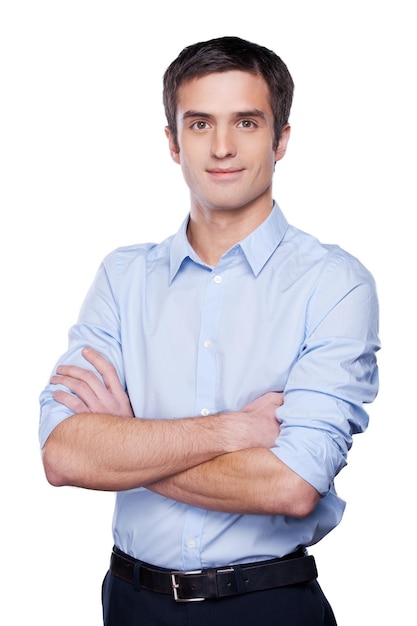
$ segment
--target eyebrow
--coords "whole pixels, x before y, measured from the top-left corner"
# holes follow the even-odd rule
[[[244,111],[238,111],[233,113],[232,117],[236,119],[248,118],[252,117],[259,118],[264,120],[268,119],[266,115],[262,110],[256,109]],[[215,116],[211,114],[205,112],[193,110],[189,110],[184,112],[182,119],[185,120],[191,118],[198,118],[210,120],[214,119]]]
[[[214,116],[210,114],[203,112],[192,110],[187,110],[189,111],[185,111],[182,117],[183,121],[184,120],[191,118],[196,118],[213,119]]]
[[[267,118],[266,114],[261,110],[257,109],[253,109],[251,110],[236,112],[233,116],[237,118],[242,118],[251,117],[260,118],[264,120],[268,119]]]

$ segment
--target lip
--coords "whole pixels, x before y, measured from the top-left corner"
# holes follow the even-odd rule
[[[218,180],[233,180],[236,178],[238,178],[243,171],[243,169],[235,168],[213,168],[207,170],[208,174],[214,178]]]

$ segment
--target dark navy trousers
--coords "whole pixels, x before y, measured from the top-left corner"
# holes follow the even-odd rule
[[[208,600],[184,603],[178,603],[170,596],[141,589],[135,589],[134,585],[107,573],[103,583],[102,596],[104,626],[111,626],[330,626],[337,626],[332,610],[317,581],[269,590],[250,593],[218,600]]]

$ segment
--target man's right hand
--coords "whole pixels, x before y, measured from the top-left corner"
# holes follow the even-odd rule
[[[243,424],[248,428],[248,436],[253,443],[247,447],[257,447],[270,448],[274,446],[276,440],[280,433],[280,424],[278,420],[275,416],[275,412],[277,408],[283,405],[283,393],[279,392],[269,392],[254,400],[237,413],[238,418],[243,420]]]

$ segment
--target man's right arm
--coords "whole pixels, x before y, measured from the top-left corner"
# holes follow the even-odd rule
[[[279,434],[279,424],[275,417],[275,411],[282,403],[282,394],[269,392],[240,411],[207,416],[176,419],[151,419],[133,418],[131,410],[113,367],[92,350],[90,356],[100,363],[105,385],[93,373],[74,366],[61,367],[59,377],[53,378],[53,382],[62,382],[74,395],[59,390],[53,395],[76,413],[65,419],[55,427],[49,436],[43,449],[43,459],[46,475],[50,483],[57,486],[69,485],[93,489],[116,491],[140,487],[186,470],[227,453],[252,448],[271,448]],[[114,403],[109,410],[109,398]]]

